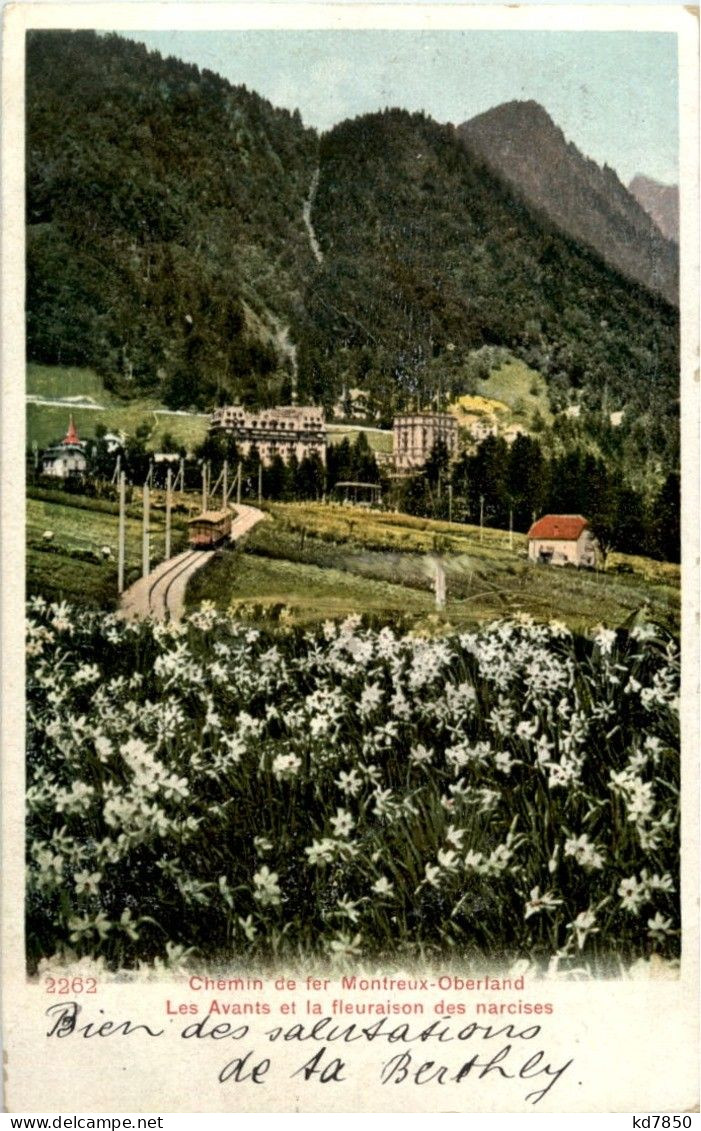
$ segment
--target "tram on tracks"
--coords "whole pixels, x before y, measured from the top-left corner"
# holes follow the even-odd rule
[[[230,511],[204,511],[188,521],[188,541],[191,548],[200,550],[216,548],[230,538],[232,523],[232,516]]]

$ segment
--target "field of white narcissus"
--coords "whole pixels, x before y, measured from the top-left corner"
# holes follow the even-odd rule
[[[678,870],[678,652],[676,642],[648,624],[617,632],[599,628],[590,639],[573,636],[563,625],[518,620],[431,638],[363,627],[357,618],[313,632],[266,633],[204,608],[178,625],[133,624],[34,598],[28,605],[27,863],[27,938],[30,969],[46,958],[94,957],[117,969],[184,959],[258,963],[316,956],[326,961],[401,960],[525,958],[595,969],[656,954],[669,959],[679,953]]]

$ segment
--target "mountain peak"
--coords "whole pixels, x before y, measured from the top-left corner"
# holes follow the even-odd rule
[[[651,209],[625,188],[614,171],[607,166],[601,167],[581,153],[537,101],[510,101],[479,115],[458,127],[458,134],[467,148],[510,185],[527,203],[536,208],[563,232],[587,245],[618,271],[673,303],[678,302],[678,250],[653,221]]]
[[[651,217],[663,235],[677,244],[679,243],[679,190],[676,184],[664,184],[639,172],[633,178],[628,187],[630,192],[637,200],[641,206]]]

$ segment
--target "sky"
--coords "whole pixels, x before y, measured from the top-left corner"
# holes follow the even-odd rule
[[[328,30],[308,31],[169,31],[121,32],[151,48],[220,73],[235,85],[244,84],[280,107],[299,110],[306,125],[325,131],[338,121],[389,106],[424,111],[438,121],[458,124],[494,106],[514,99],[538,101],[582,153],[615,169],[626,185],[637,172],[669,184],[678,180],[677,44],[674,34],[658,32]]]

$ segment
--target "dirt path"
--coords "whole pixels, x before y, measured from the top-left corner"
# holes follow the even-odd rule
[[[157,565],[146,577],[142,577],[123,594],[120,605],[120,612],[126,619],[145,619],[149,617],[160,621],[181,619],[184,613],[185,591],[190,578],[211,559],[211,551],[189,549]],[[237,505],[235,509],[237,513],[232,524],[231,541],[235,542],[267,516],[257,508],[246,505]]]

